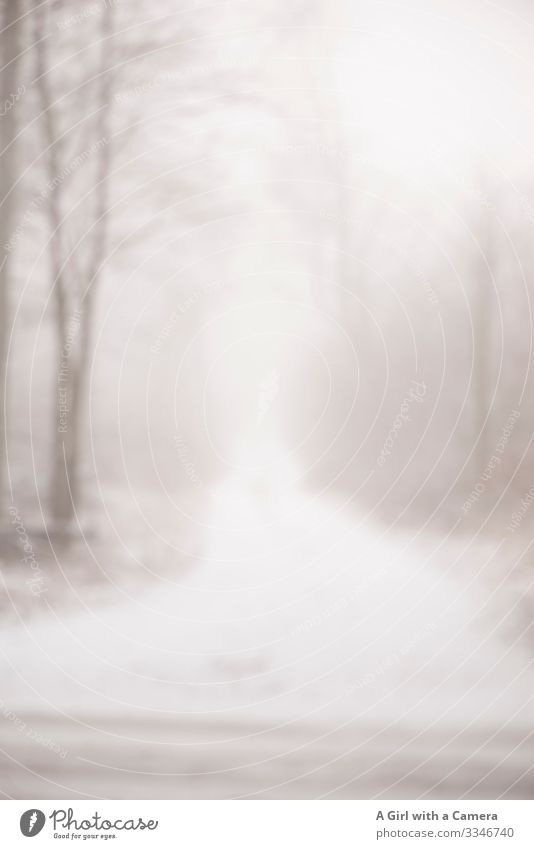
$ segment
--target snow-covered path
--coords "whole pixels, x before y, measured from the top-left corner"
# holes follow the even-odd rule
[[[140,797],[237,796],[398,796],[531,795],[533,680],[528,655],[481,628],[477,598],[469,591],[470,576],[459,582],[453,547],[384,535],[380,528],[359,527],[335,506],[304,499],[266,499],[264,493],[234,492],[220,491],[203,536],[209,541],[196,564],[174,582],[161,583],[141,597],[71,615],[62,611],[4,632],[2,670],[5,705],[0,734],[6,776],[1,786],[7,794],[55,798],[72,795]]]

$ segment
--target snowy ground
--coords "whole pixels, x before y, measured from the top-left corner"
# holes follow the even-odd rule
[[[19,797],[254,797],[269,798],[401,796],[531,797],[534,789],[532,731],[534,679],[525,645],[508,638],[496,620],[480,614],[484,602],[472,581],[477,569],[462,569],[463,543],[387,534],[379,527],[357,525],[340,504],[300,497],[273,498],[271,493],[225,486],[211,500],[215,506],[201,531],[206,544],[192,569],[160,579],[154,587],[108,605],[89,605],[83,613],[55,608],[4,631],[1,669],[4,697],[0,717],[4,795]]]

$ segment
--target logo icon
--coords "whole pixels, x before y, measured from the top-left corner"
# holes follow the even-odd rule
[[[46,818],[44,813],[37,809],[31,809],[23,813],[20,819],[20,828],[23,835],[27,837],[32,837],[38,834],[43,828],[45,824]]]

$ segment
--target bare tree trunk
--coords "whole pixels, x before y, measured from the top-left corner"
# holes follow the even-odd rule
[[[6,109],[0,120],[1,143],[0,182],[0,232],[6,244],[12,230],[14,205],[13,196],[14,175],[16,170],[14,143],[16,132],[16,106],[14,102],[12,108]],[[3,109],[15,95],[18,88],[17,70],[19,25],[18,19],[20,15],[19,0],[3,0],[0,37],[1,43],[0,103]],[[6,364],[7,350],[9,302],[8,290],[11,271],[11,254],[6,249],[0,265],[0,465],[0,515],[3,515],[3,492],[6,457],[6,422],[7,418],[6,401],[6,383],[7,373]]]
[[[67,531],[80,505],[81,490],[80,471],[80,452],[84,401],[92,347],[92,331],[95,293],[100,273],[101,258],[105,254],[107,233],[108,183],[110,164],[109,122],[111,97],[111,66],[110,40],[114,30],[113,24],[114,4],[106,1],[101,11],[101,56],[97,100],[98,108],[95,132],[100,145],[95,154],[98,158],[95,186],[95,214],[93,230],[93,245],[88,267],[83,274],[77,269],[77,280],[67,289],[66,266],[68,254],[62,218],[62,186],[58,185],[48,205],[49,222],[52,233],[50,247],[54,292],[58,362],[55,391],[54,450],[50,502],[51,514],[57,530]],[[49,180],[53,181],[60,171],[60,161],[57,147],[58,135],[54,114],[53,100],[47,77],[47,58],[44,43],[36,38],[36,49],[38,68],[38,84],[41,98],[47,145],[47,165]],[[41,13],[41,22],[45,22],[45,12]]]
[[[110,41],[114,31],[114,4],[107,1],[102,12],[101,35],[101,54],[98,99],[99,110],[96,125],[96,139],[103,142],[98,151],[98,164],[95,189],[95,215],[93,231],[93,248],[85,288],[80,297],[81,315],[79,353],[71,391],[71,426],[67,469],[70,470],[72,503],[77,506],[79,499],[79,482],[80,448],[83,406],[86,393],[91,357],[96,292],[101,272],[101,260],[105,258],[107,247],[108,226],[107,217],[109,201],[109,179],[111,164],[110,109],[112,98],[112,53]]]
[[[72,324],[67,315],[66,305],[62,296],[56,296],[57,306],[56,318],[57,326],[57,335],[60,345],[55,403],[56,415],[54,441],[54,458],[51,499],[51,512],[56,528],[66,530],[74,515],[78,491],[77,464],[72,460],[75,453],[75,430],[76,424],[73,418],[73,402],[77,365],[73,356],[67,353]],[[61,285],[57,291],[63,291]]]
[[[491,354],[489,341],[490,337],[489,316],[488,304],[489,300],[489,273],[480,275],[477,285],[474,308],[475,334],[474,369],[473,379],[474,383],[473,392],[475,411],[475,435],[476,443],[474,452],[475,472],[476,477],[482,474],[489,459],[487,455],[487,418],[489,411],[490,384],[488,363],[487,361]]]
[[[474,424],[476,444],[474,450],[474,474],[477,479],[483,473],[489,459],[488,452],[488,440],[490,408],[491,380],[492,278],[496,272],[496,262],[495,247],[493,243],[494,236],[491,218],[492,213],[489,209],[483,213],[480,247],[481,255],[477,261],[473,314],[474,332],[473,396],[474,402]]]
[[[51,231],[49,252],[51,263],[53,298],[55,306],[56,337],[58,349],[58,363],[53,395],[54,410],[53,457],[51,512],[56,523],[68,523],[73,516],[73,505],[70,493],[68,461],[70,438],[70,413],[72,390],[72,364],[65,354],[68,338],[68,300],[65,276],[63,223],[62,218],[62,184],[58,183],[46,207]],[[35,52],[37,64],[37,84],[43,115],[46,149],[46,168],[49,181],[53,182],[60,172],[60,158],[58,150],[58,133],[55,119],[52,94],[49,86],[46,48],[43,36],[47,21],[47,13],[44,6],[35,15],[37,26],[35,36]]]

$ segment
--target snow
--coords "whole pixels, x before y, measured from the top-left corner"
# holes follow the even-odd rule
[[[407,727],[467,727],[472,722],[477,729],[528,726],[534,689],[529,657],[521,646],[507,644],[479,614],[480,599],[469,590],[468,573],[460,579],[454,565],[462,545],[389,533],[367,520],[358,522],[340,502],[313,499],[294,491],[289,495],[251,481],[236,481],[211,494],[212,509],[202,533],[206,543],[194,567],[174,581],[161,581],[150,589],[108,605],[88,605],[83,614],[56,609],[6,631],[1,671],[10,709],[20,712],[58,712],[69,715],[112,715],[155,719],[194,717],[266,722],[312,721],[335,725],[349,722],[398,723]]]

